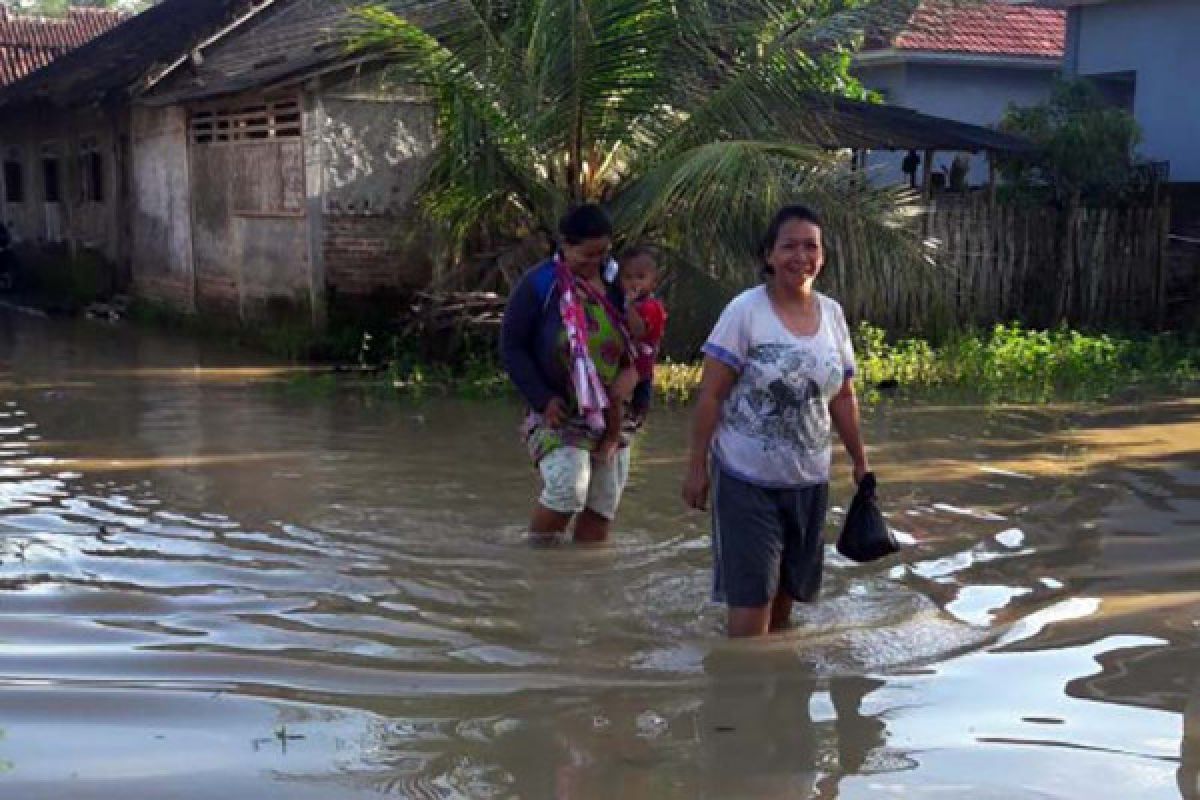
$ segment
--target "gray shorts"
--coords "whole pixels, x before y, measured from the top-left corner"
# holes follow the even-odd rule
[[[754,608],[767,605],[778,592],[784,591],[795,600],[805,602],[815,600],[821,584],[824,549],[822,530],[827,509],[828,483],[797,489],[774,489],[760,487],[731,476],[714,463],[712,486],[712,539],[714,571],[713,599],[733,607]]]

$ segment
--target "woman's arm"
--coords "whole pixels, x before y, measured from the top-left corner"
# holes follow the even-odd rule
[[[688,465],[682,491],[683,500],[689,507],[701,510],[706,510],[709,489],[708,454],[712,438],[720,418],[722,407],[737,379],[738,373],[733,367],[711,356],[707,356],[704,361],[699,395],[693,414]]]
[[[500,341],[501,356],[505,369],[513,383],[535,411],[550,414],[556,412],[558,408],[547,408],[558,398],[558,406],[563,402],[547,384],[540,370],[535,352],[537,337],[542,320],[542,304],[539,300],[534,282],[535,270],[531,270],[522,279],[514,290],[504,311]]]
[[[852,379],[847,378],[839,392],[830,401],[829,407],[833,425],[842,441],[847,452],[853,463],[854,482],[858,483],[870,468],[868,463],[859,423],[859,407]]]

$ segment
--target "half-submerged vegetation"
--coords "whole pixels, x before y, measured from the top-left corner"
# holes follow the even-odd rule
[[[996,326],[990,330],[961,333],[938,345],[917,337],[889,341],[883,330],[864,323],[855,330],[859,390],[868,402],[888,391],[898,389],[917,394],[931,390],[949,390],[999,402],[1035,402],[1053,398],[1100,399],[1133,384],[1178,387],[1200,379],[1200,339],[1173,334],[1134,335],[1090,334],[1066,328],[1048,331],[1028,330],[1016,323]],[[374,376],[362,377],[356,383],[411,397],[452,395],[471,398],[501,397],[511,394],[509,384],[491,348],[483,348],[452,363],[428,363],[398,340],[391,342],[392,361]],[[671,405],[686,404],[700,384],[701,364],[665,361],[655,369],[656,390],[661,402]]]

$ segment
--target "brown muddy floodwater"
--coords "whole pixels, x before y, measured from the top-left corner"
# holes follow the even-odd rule
[[[432,400],[399,402],[351,388],[325,394],[302,390],[253,358],[119,327],[55,322],[0,311],[0,796],[6,798],[629,798],[1200,798],[1200,399],[1139,393],[1103,404],[1011,407],[893,398],[866,411],[867,433],[893,524],[921,544],[878,565],[854,566],[831,553],[820,604],[798,612],[799,630],[764,643],[730,645],[721,639],[722,609],[709,603],[708,523],[677,500],[686,415],[660,408],[638,446],[629,492],[611,547],[531,549],[522,536],[536,480],[514,435],[519,410],[509,403]],[[849,493],[843,472],[833,495],[844,504]]]

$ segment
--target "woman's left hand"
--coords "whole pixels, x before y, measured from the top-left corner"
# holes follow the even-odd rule
[[[710,481],[706,464],[699,464],[690,467],[684,481],[681,494],[685,504],[689,508],[702,511],[707,511],[710,486]]]
[[[861,482],[866,473],[870,471],[869,465],[864,461],[854,464],[853,469],[853,478],[856,485]]]

